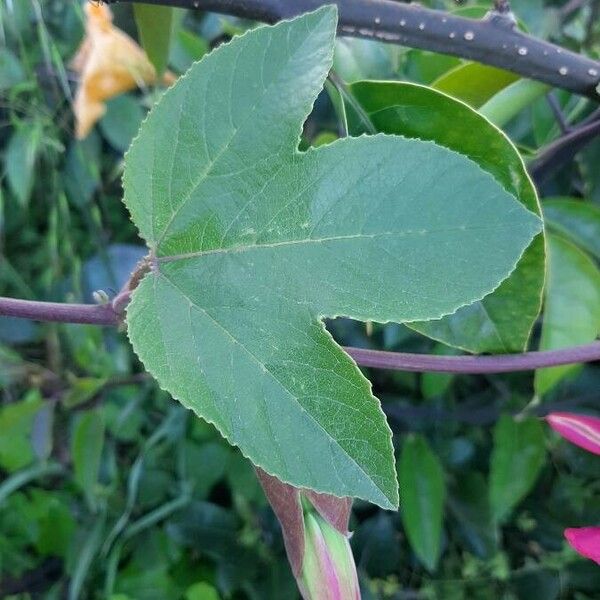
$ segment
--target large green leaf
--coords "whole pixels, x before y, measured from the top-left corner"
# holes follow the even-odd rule
[[[297,150],[300,130],[330,68],[336,24],[336,9],[329,7],[272,27],[261,27],[224,45],[195,65],[162,99],[150,114],[127,156],[124,178],[125,201],[140,232],[150,246],[152,269],[136,290],[128,310],[129,336],[144,365],[174,397],[214,424],[256,464],[285,482],[341,496],[357,496],[392,508],[398,503],[390,432],[369,383],[324,329],[321,318],[342,315],[361,320],[396,321],[436,318],[493,290],[512,270],[521,253],[540,229],[539,218],[527,211],[490,176],[465,157],[432,143],[382,135],[343,140],[302,153]]]
[[[545,307],[540,344],[540,350],[558,349],[594,341],[600,330],[600,272],[591,258],[567,240],[555,235],[548,235],[548,272],[545,296]],[[549,391],[560,379],[577,368],[577,364],[537,370],[535,377],[535,392],[541,395]]]
[[[359,118],[351,106],[347,106],[350,130],[355,134],[364,132],[364,118],[369,119],[377,131],[432,141],[467,156],[495,178],[499,184],[531,211],[540,214],[537,196],[519,153],[503,133],[465,104],[429,88],[415,84],[395,82],[360,82],[351,86],[351,91],[365,113]],[[544,275],[544,239],[540,234],[533,241],[521,258],[513,274],[494,292],[481,301],[471,304],[440,320],[410,324],[414,329],[450,345],[474,352],[506,352],[523,350],[540,309]],[[445,211],[457,211],[456,198],[449,189]],[[492,196],[480,198],[483,203],[494,203]]]
[[[504,414],[497,423],[494,430],[494,446],[491,458],[489,491],[492,514],[494,521],[501,523],[509,516],[512,510],[529,492],[536,480],[545,458],[544,433],[541,422],[535,418],[528,418],[519,420]]]
[[[415,553],[430,572],[435,570],[440,554],[443,519],[443,509],[446,492],[443,469],[438,459],[422,436],[411,436],[406,440],[400,459],[398,473],[399,477],[402,518],[409,542]]]

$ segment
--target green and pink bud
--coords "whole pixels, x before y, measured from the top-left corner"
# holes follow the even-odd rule
[[[333,527],[315,511],[309,508],[304,515],[305,534],[304,543],[304,555],[300,575],[297,579],[300,591],[305,600],[360,600],[360,593],[356,569],[351,549],[348,540],[348,536],[340,532]]]
[[[348,524],[351,507],[351,500],[299,489],[284,483],[256,468],[258,478],[269,501],[281,525],[288,559],[304,600],[357,600],[361,598],[356,568],[349,542]]]

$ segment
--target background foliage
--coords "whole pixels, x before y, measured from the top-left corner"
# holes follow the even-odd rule
[[[0,596],[11,598],[186,598],[294,598],[296,593],[277,526],[248,463],[212,429],[163,394],[141,370],[123,333],[84,326],[46,325],[3,318],[0,322]],[[351,524],[355,554],[366,598],[595,598],[600,590],[600,570],[565,547],[562,528],[600,521],[600,485],[595,457],[557,440],[536,417],[559,408],[597,410],[598,366],[584,366],[558,372],[475,377],[371,371],[368,375],[391,423],[398,455],[401,509],[397,515],[357,501]],[[114,98],[98,127],[83,141],[74,140],[71,104],[75,83],[67,65],[83,36],[83,14],[79,4],[60,0],[7,0],[0,7],[0,295],[44,300],[92,301],[93,290],[116,292],[144,251],[123,206],[120,182],[123,154],[160,90],[146,89]],[[600,141],[594,142],[571,163],[548,176],[539,188],[551,238],[545,318],[534,327],[532,347],[579,343],[597,337],[600,308],[598,274],[600,219]],[[498,78],[470,72],[481,67],[431,53],[347,38],[338,41],[335,64],[338,75],[350,83],[364,79],[402,79],[436,86],[479,107],[501,90]],[[532,32],[594,57],[600,56],[600,27],[589,2],[567,12],[563,2],[513,1],[515,12]],[[178,12],[168,67],[178,74],[215,45],[252,24],[198,12]],[[329,328],[341,343],[374,348],[445,353],[453,350],[400,325],[379,326],[336,319]],[[561,134],[561,124],[544,96],[533,94],[522,109],[506,118],[504,128],[526,158]],[[332,100],[323,92],[305,128],[303,145],[327,143],[342,133]],[[590,102],[557,90],[552,95],[568,122],[579,121],[594,109]],[[115,6],[117,24],[135,36],[132,7]],[[428,2],[433,8],[454,8],[453,3]]]

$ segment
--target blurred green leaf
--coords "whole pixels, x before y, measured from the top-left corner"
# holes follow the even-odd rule
[[[61,465],[54,463],[37,463],[22,469],[16,472],[9,477],[5,478],[0,484],[0,505],[12,494],[17,490],[35,480],[46,476],[62,474],[63,470]]]
[[[20,125],[14,132],[9,140],[4,157],[6,174],[9,185],[21,205],[25,206],[29,201],[35,180],[35,165],[42,139],[42,127],[38,121],[29,121]]]
[[[76,206],[84,207],[91,199],[94,193],[100,185],[101,156],[101,139],[96,131],[92,131],[85,139],[80,141],[72,140],[68,147],[63,177],[65,189],[69,200]]]
[[[144,3],[135,2],[133,6],[135,18],[142,45],[147,54],[150,61],[154,66],[158,75],[162,75],[167,65],[168,60],[173,20],[173,8],[168,6],[144,4]]]
[[[74,479],[84,493],[89,506],[92,511],[96,511],[98,507],[97,502],[97,485],[104,440],[104,423],[101,410],[96,409],[87,411],[80,415],[74,426],[71,441],[71,451],[74,469]]]
[[[185,595],[185,600],[220,600],[220,596],[215,588],[208,584],[203,582],[201,582],[193,585],[186,590]]]
[[[197,501],[178,513],[170,522],[167,529],[169,534],[180,543],[193,548],[197,551],[217,559],[224,558],[234,559],[235,555],[238,550],[238,522],[235,516],[230,512],[221,507],[211,503]]]
[[[232,453],[233,452],[221,443],[215,442],[210,442],[199,445],[190,441],[184,445],[185,468],[186,478],[190,479],[195,485],[195,491],[201,497],[206,496],[215,483],[224,477]]]
[[[462,61],[456,57],[418,49],[410,49],[403,55],[403,71],[408,78],[418,83],[429,84],[440,77],[445,73],[461,65]]]
[[[105,521],[105,515],[101,512],[91,524],[89,528],[78,531],[78,544],[72,544],[68,558],[68,567],[71,577],[68,587],[68,600],[81,600],[83,587],[93,568],[93,562],[99,551],[104,531]]]
[[[596,259],[600,261],[600,207],[591,202],[573,198],[546,198],[543,203],[543,212],[546,225],[584,250],[592,254]]]
[[[141,106],[139,100],[134,96],[130,94],[122,94],[106,102],[107,111],[100,122],[100,127],[103,134],[112,146],[116,149],[124,153],[128,148],[139,129],[139,127],[146,113]]]
[[[19,60],[11,51],[4,47],[0,53],[0,92],[5,92],[15,85],[22,82],[26,76]]]
[[[545,459],[544,431],[543,426],[539,420],[535,418],[516,419],[504,414],[497,423],[494,429],[494,443],[490,466],[489,497],[493,520],[497,523],[503,523],[520,501],[524,498],[534,485]]]
[[[496,550],[499,542],[497,528],[492,518],[487,484],[482,474],[477,472],[467,472],[458,476],[451,489],[447,503],[450,512],[457,521],[462,538],[473,553],[483,558],[490,558]]]
[[[76,525],[75,518],[68,503],[58,494],[56,490],[48,491],[34,489],[31,493],[32,512],[35,516],[38,534],[35,545],[38,552],[44,556],[55,556],[64,557],[69,547]]]
[[[92,399],[106,384],[106,378],[80,377],[73,377],[70,381],[70,386],[68,390],[63,396],[61,400],[64,406],[69,409],[74,408]]]
[[[185,29],[180,29],[175,34],[172,41],[169,59],[170,64],[180,73],[184,73],[193,63],[201,59],[209,50],[209,46],[203,38]]]
[[[399,540],[400,535],[395,526],[395,518],[389,513],[379,513],[361,522],[351,539],[352,547],[357,559],[357,564],[374,577],[382,578],[397,572],[401,567],[404,556]]]
[[[548,270],[545,294],[545,309],[539,350],[557,349],[592,342],[597,336],[600,329],[600,272],[590,257],[570,242],[556,235],[548,235]],[[577,364],[536,370],[535,381],[536,394],[542,395],[546,393],[567,374],[577,369]]]
[[[37,412],[34,417],[30,439],[32,448],[36,457],[40,460],[45,461],[50,457],[53,448],[54,438],[54,425],[55,403],[52,401],[46,401]]]
[[[549,86],[541,82],[525,79],[520,79],[504,88],[479,107],[479,112],[497,126],[502,127],[508,123],[526,108],[532,104],[539,98],[549,91]]]
[[[535,568],[526,568],[514,575],[512,579],[512,583],[519,600],[529,600],[533,598],[542,598],[545,600],[554,600],[558,598],[564,597],[564,587],[562,573],[554,569],[537,567]]]
[[[36,415],[43,405],[43,401],[37,391],[31,391],[23,400],[0,407],[0,468],[4,469],[10,473],[29,465],[34,460],[34,452],[30,438]]]
[[[404,443],[398,468],[402,521],[410,543],[416,555],[430,572],[437,568],[441,548],[444,502],[446,493],[443,468],[437,457],[430,448],[425,438],[419,435],[410,435]]]

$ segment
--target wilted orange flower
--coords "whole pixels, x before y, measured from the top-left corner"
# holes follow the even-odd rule
[[[81,139],[86,137],[94,125],[104,114],[106,110],[105,101],[120,94],[146,84],[153,84],[156,79],[156,72],[143,49],[130,37],[112,24],[112,13],[106,5],[89,3],[85,5],[86,17],[86,35],[71,63],[71,68],[81,75],[74,103],[74,111],[76,119],[76,138]],[[170,85],[174,80],[172,73],[166,73],[163,77],[164,83]]]

